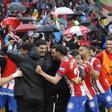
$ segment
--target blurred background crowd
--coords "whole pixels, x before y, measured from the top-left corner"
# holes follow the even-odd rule
[[[10,46],[9,44],[7,45],[8,40],[7,37],[10,32],[13,34],[18,36],[19,44],[24,41],[28,41],[32,42],[41,37],[46,39],[46,41],[51,44],[49,45],[51,46],[55,43],[61,43],[66,44],[66,45],[71,51],[75,48],[77,49],[78,45],[87,44],[88,46],[92,45],[97,47],[99,49],[105,48],[105,41],[109,34],[110,36],[112,31],[111,23],[111,11],[109,12],[108,10],[108,15],[110,14],[110,16],[108,16],[107,17],[107,13],[100,2],[92,0],[65,0],[67,1],[60,0],[54,1],[56,0],[33,0],[29,1],[21,0],[14,1],[8,0],[3,0],[5,1],[1,1],[0,11],[1,17],[0,15],[1,27],[1,34],[0,38],[2,46]],[[43,30],[40,30],[39,31],[40,27],[47,27],[46,32],[43,28]],[[18,44],[17,40],[15,43]]]

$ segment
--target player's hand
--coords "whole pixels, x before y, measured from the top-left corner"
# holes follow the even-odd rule
[[[92,69],[91,63],[87,61],[83,62]]]
[[[13,44],[15,41],[16,40],[11,40],[10,39],[9,44]]]
[[[40,65],[37,65],[36,69],[36,73],[41,74],[43,71]]]
[[[18,68],[16,72],[12,74],[13,78],[20,77],[24,76],[22,75],[22,71],[19,69]]]
[[[81,65],[83,64],[83,60],[82,60],[80,55],[78,55],[76,59],[78,64]]]
[[[82,80],[82,78],[81,77],[77,77],[77,78],[72,79],[72,82],[76,82],[74,83],[79,84]]]

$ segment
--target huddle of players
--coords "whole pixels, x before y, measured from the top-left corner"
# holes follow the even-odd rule
[[[61,61],[60,66],[58,70],[55,75],[56,76],[51,76],[44,72],[39,65],[37,66],[36,71],[37,73],[52,83],[57,84],[62,77],[65,77],[66,80],[70,89],[70,91],[71,95],[68,103],[67,110],[66,112],[99,112],[99,104],[101,105],[109,111],[107,112],[112,112],[112,96],[110,88],[110,81],[109,84],[106,77],[112,78],[111,76],[112,70],[112,59],[107,56],[108,54],[112,55],[112,38],[111,38],[107,40],[106,45],[106,50],[105,50],[100,53],[103,61],[97,56],[97,59],[95,56],[93,50],[89,47],[84,46],[80,46],[78,52],[71,55],[68,54],[67,49],[65,46],[61,45],[59,45],[54,48],[55,54],[56,59]],[[103,58],[102,56],[103,54]]]
[[[67,108],[67,112],[99,112],[99,105],[101,105],[107,109],[109,111],[107,112],[112,112],[112,96],[109,83],[108,82],[105,77],[105,74],[102,68],[102,67],[101,63],[99,59],[95,57],[93,49],[89,48],[85,46],[80,46],[78,53],[75,53],[74,58],[75,56],[75,61],[77,62],[78,66],[78,68],[76,69],[79,69],[80,73],[78,73],[78,70],[74,69],[74,73],[80,76],[77,82],[76,87],[74,86],[75,95],[73,93],[73,97],[74,96],[78,96],[76,99],[75,97],[75,104],[74,101],[71,97],[70,99]],[[76,83],[75,77],[71,75],[71,80]],[[76,110],[76,106],[74,106],[78,104],[79,109],[77,108]],[[75,91],[75,88],[77,88],[77,91]],[[72,66],[72,61],[70,65]],[[86,94],[87,98],[87,100],[85,96]],[[73,91],[70,92],[74,93]],[[79,88],[77,87],[80,86]],[[77,94],[81,93],[78,95]],[[80,103],[77,102],[79,101]],[[80,96],[82,97],[78,97]],[[71,95],[72,97],[72,94]],[[78,101],[77,99],[78,98]]]

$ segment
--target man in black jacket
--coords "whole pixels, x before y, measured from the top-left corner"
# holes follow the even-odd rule
[[[46,71],[46,72],[51,74],[53,73],[51,72],[56,70],[52,67],[54,67],[54,63],[51,56],[50,52],[48,51],[48,47],[46,41],[44,40],[40,40],[42,39],[38,40],[36,43],[35,41],[35,45],[29,53],[30,57],[32,57],[32,58],[36,63],[37,65],[41,65],[44,71]],[[51,87],[53,84],[51,84],[43,78],[42,80],[43,84],[44,92],[45,99],[45,103],[44,112],[52,112],[53,110],[52,108],[48,109],[50,108],[48,107],[52,107],[52,103],[49,104],[49,96],[52,92]]]
[[[9,57],[13,59],[18,65],[22,71],[23,73],[23,77],[18,78],[15,82],[15,96],[17,101],[18,111],[19,112],[44,112],[44,93],[43,89],[42,80],[41,76],[38,76],[35,72],[35,71],[37,64],[30,58],[32,57],[29,57],[28,53],[30,49],[30,45],[26,43],[21,45],[21,53],[22,54],[18,53],[19,54],[10,52],[7,53]]]

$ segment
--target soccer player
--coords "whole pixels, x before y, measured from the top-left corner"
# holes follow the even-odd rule
[[[99,109],[97,97],[95,90],[92,84],[92,79],[97,77],[94,75],[93,77],[92,72],[94,72],[91,68],[89,63],[90,59],[90,52],[88,47],[84,46],[80,46],[79,50],[79,54],[81,55],[83,62],[82,61],[82,66],[83,66],[85,70],[85,75],[86,73],[83,83],[88,97],[86,109],[87,112],[99,112]]]
[[[106,41],[106,49],[97,54],[96,56],[101,62],[103,71],[106,73],[104,74],[106,79],[107,79],[111,87],[112,87],[112,36],[110,36]]]
[[[57,45],[55,49],[56,49],[56,54],[57,60],[58,58],[61,62],[59,69],[56,74],[55,77],[49,75],[44,72],[43,71],[39,65],[37,66],[36,71],[39,74],[52,83],[57,84],[62,77],[65,77],[67,81],[67,82],[69,85],[71,91],[71,95],[67,108],[67,112],[85,112],[85,105],[87,97],[86,98],[85,92],[83,88],[82,81],[81,83],[81,78],[79,76],[79,69],[75,60],[71,55],[68,55],[67,48],[65,46],[61,45]]]
[[[99,101],[104,107],[105,108],[109,111],[107,112],[112,112],[112,95],[111,91],[110,86],[107,80],[104,76],[105,76],[105,73],[102,68],[101,63],[99,59],[95,57],[93,57],[93,53],[94,55],[96,51],[94,51],[91,47],[90,50],[91,52],[92,50],[91,54],[92,52],[91,57],[91,61],[90,62],[92,69],[95,69],[93,70],[97,72],[95,73],[96,72],[92,73],[94,75],[99,74],[98,78],[95,80],[94,81],[94,87],[96,88],[97,96],[97,97]]]

